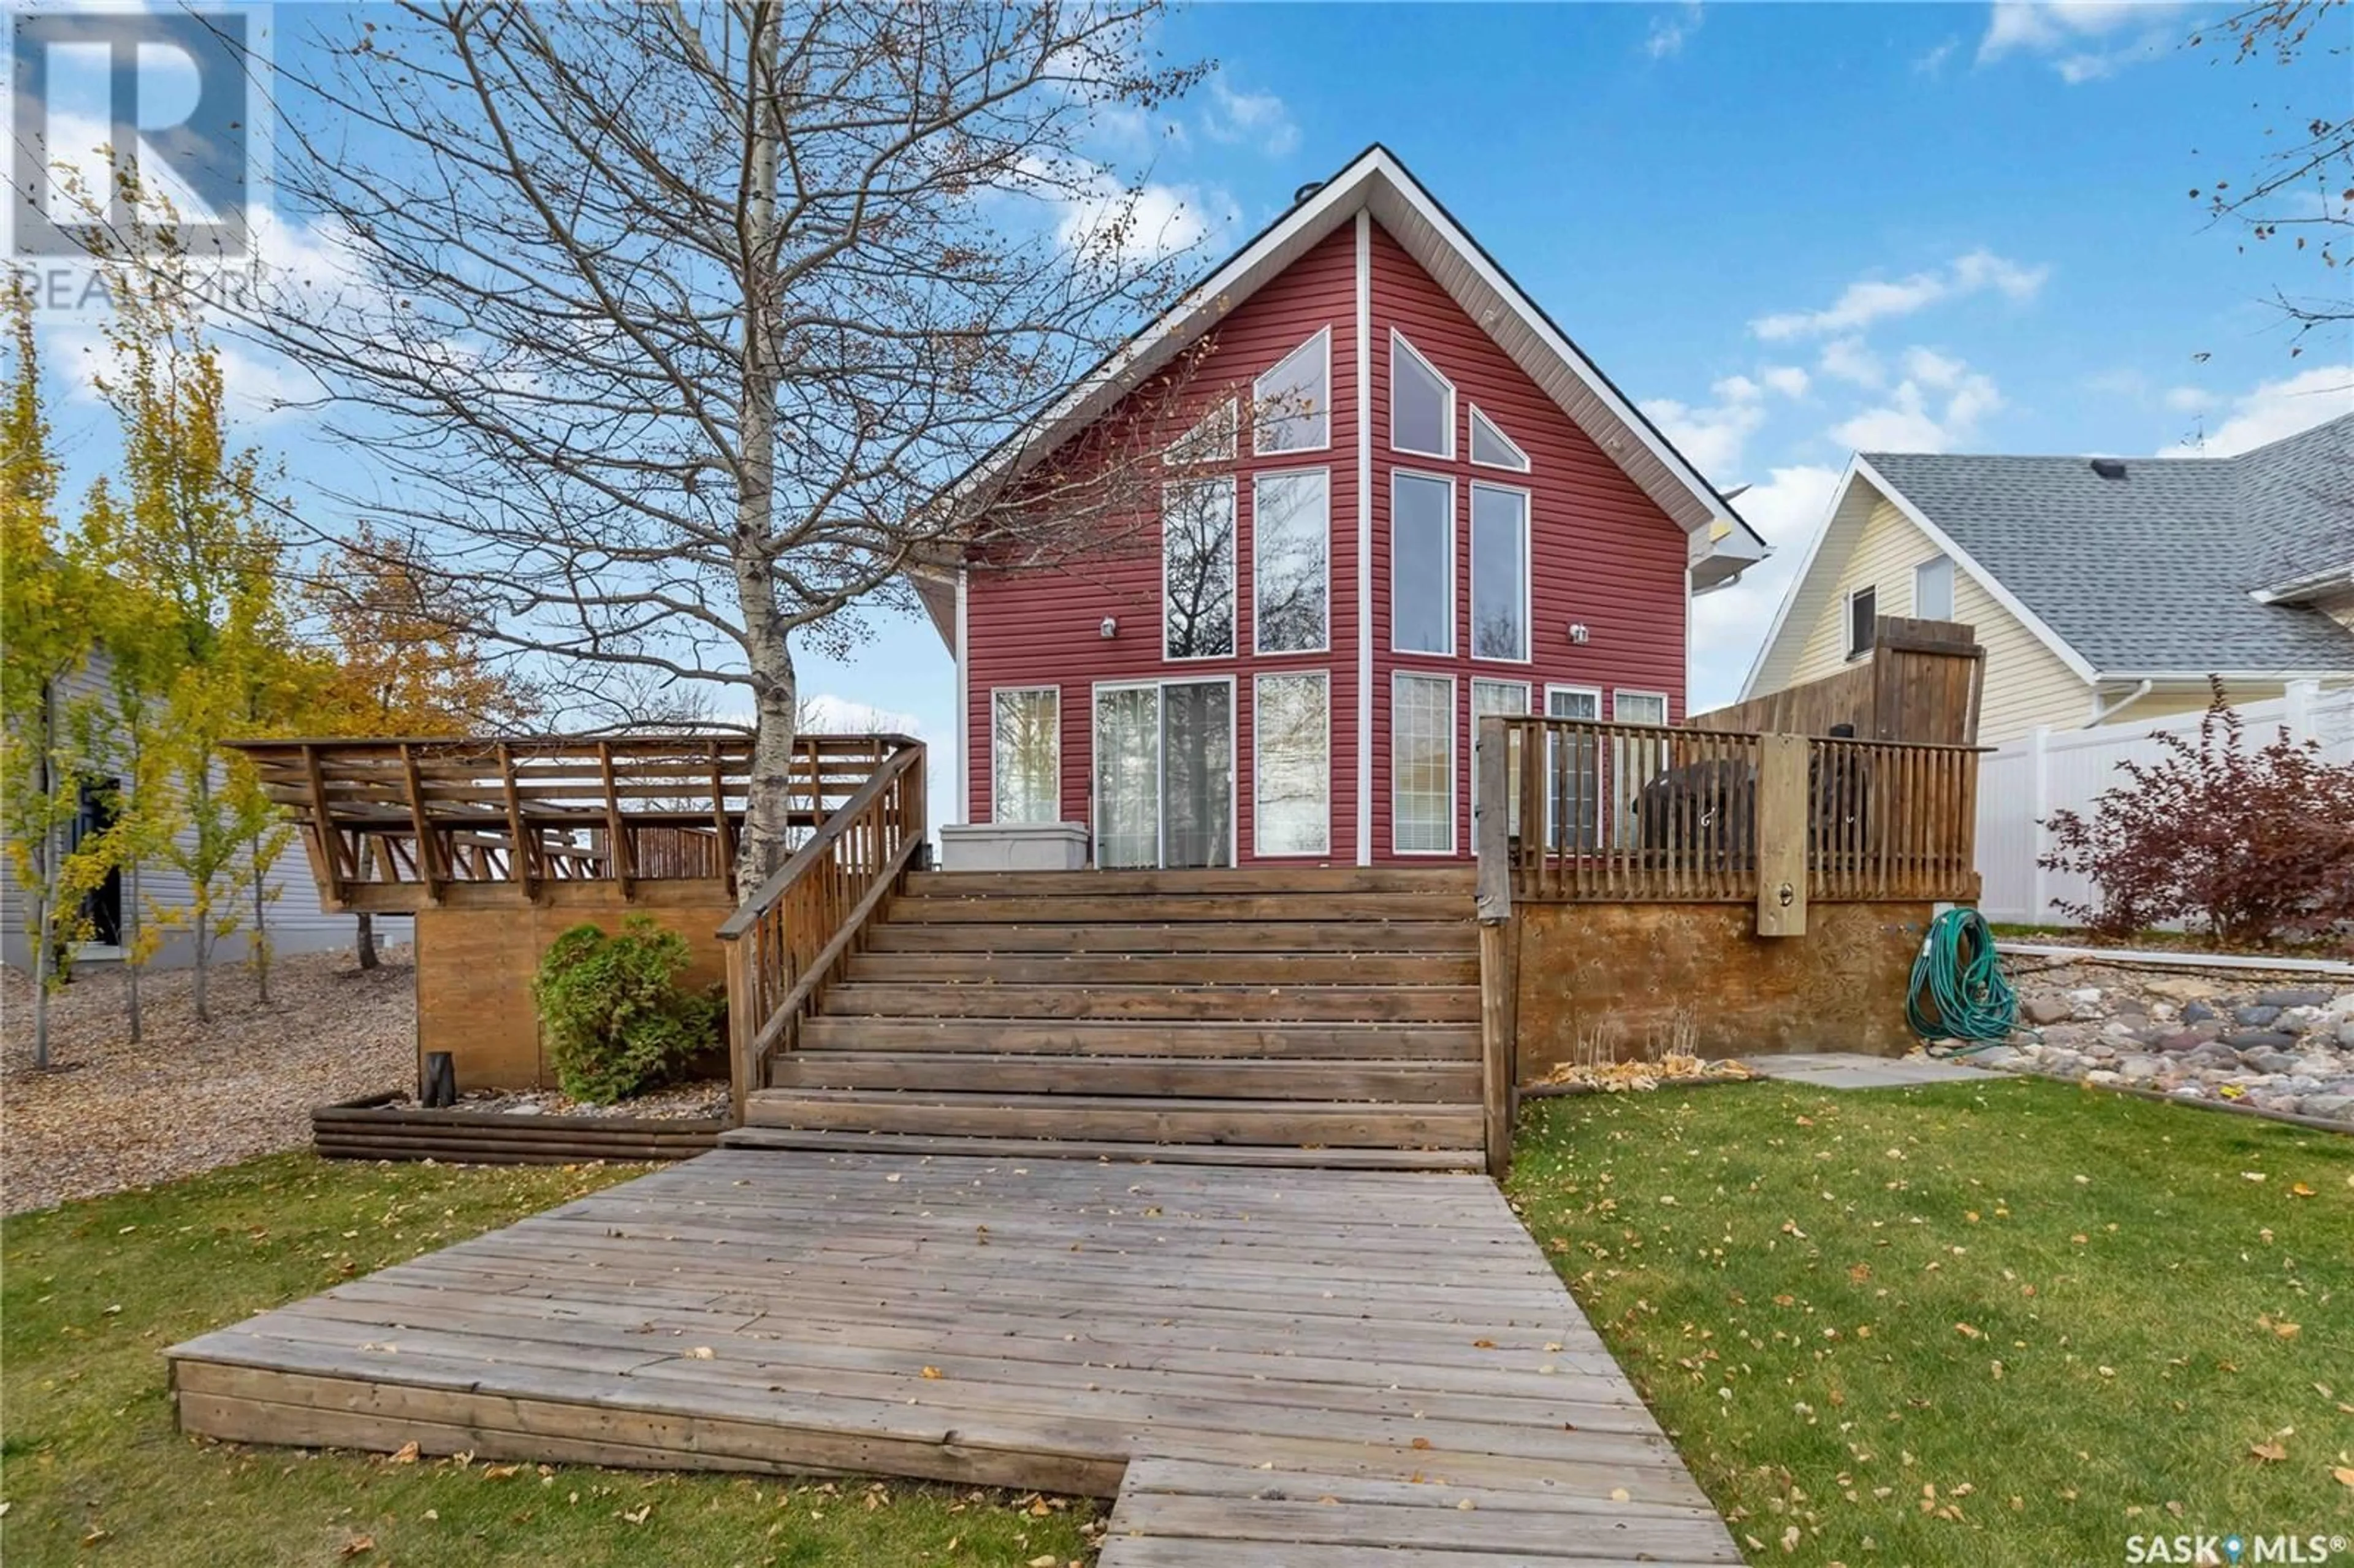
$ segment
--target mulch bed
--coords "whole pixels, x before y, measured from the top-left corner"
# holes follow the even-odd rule
[[[253,973],[241,964],[219,966],[211,975],[211,1022],[195,1019],[190,972],[149,971],[142,980],[145,1037],[135,1045],[127,1039],[124,980],[119,969],[90,967],[51,1001],[51,1070],[32,1065],[32,986],[21,974],[0,974],[0,1010],[5,1020],[0,1075],[0,1209],[12,1213],[72,1199],[162,1182],[309,1142],[312,1107],[356,1097],[414,1079],[414,978],[406,947],[387,948],[385,967],[363,973],[345,952],[292,956],[272,964],[270,1002],[260,1001]]]

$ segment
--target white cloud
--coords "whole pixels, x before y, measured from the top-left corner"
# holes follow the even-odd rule
[[[2141,0],[2131,5],[2112,0],[1996,0],[1977,54],[1978,64],[1986,65],[2014,55],[2043,58],[2067,83],[2075,84],[2105,78],[2137,61],[2150,58],[2179,41],[2179,20],[2185,6],[2173,0]]]
[[[1913,60],[1913,69],[1915,73],[1934,77],[1942,73],[1943,69],[1958,47],[1958,39],[1948,37]]]
[[[1097,169],[1062,187],[1053,198],[1061,208],[1056,232],[1061,244],[1109,263],[1128,264],[1181,253],[1200,244],[1216,228],[1234,220],[1231,203],[1216,200],[1193,187],[1150,182],[1129,190],[1107,170]]]
[[[1772,366],[1761,370],[1760,379],[1767,387],[1784,396],[1795,398],[1805,396],[1811,383],[1808,374],[1803,367],[1796,366]]]
[[[925,727],[922,719],[913,713],[891,710],[830,693],[820,693],[802,696],[798,704],[797,726],[805,734],[898,734],[922,739]]]
[[[1751,322],[1754,334],[1771,342],[1820,334],[1854,333],[1882,320],[1913,314],[1935,303],[1992,290],[2016,302],[2033,297],[2048,276],[2049,267],[2025,267],[1982,249],[1960,256],[1946,267],[1918,272],[1900,280],[1861,279],[1847,285],[1831,305],[1819,310],[1775,313]]]
[[[2308,429],[2323,421],[2354,412],[2354,364],[2313,366],[2288,377],[2264,383],[2233,399],[2229,415],[2201,441],[2190,441],[2158,455],[2232,456]]]
[[[1736,584],[1694,599],[1691,609],[1690,705],[1695,713],[1733,702],[1811,539],[1826,517],[1840,474],[1838,469],[1816,464],[1771,469],[1768,478],[1735,497],[1733,504],[1774,548],[1774,555],[1744,573]]]
[[[1670,397],[1646,400],[1639,406],[1682,454],[1705,475],[1722,476],[1737,468],[1745,442],[1766,421],[1762,387],[1747,377],[1736,375],[1719,379],[1711,388],[1716,401],[1708,406],[1692,406]]]
[[[1222,75],[1208,81],[1210,108],[1203,122],[1203,132],[1213,140],[1228,144],[1248,144],[1269,157],[1283,157],[1298,148],[1300,134],[1282,98],[1271,92],[1242,92],[1229,86]]]
[[[2162,401],[2167,408],[2175,412],[2192,413],[2202,411],[2214,406],[2216,399],[2212,394],[2201,388],[2187,386],[2179,386],[2168,389],[2163,396]]]
[[[1862,387],[1877,387],[1884,381],[1885,372],[1881,361],[1864,344],[1860,337],[1850,336],[1832,340],[1825,345],[1819,355],[1818,367],[1823,374]]]
[[[1832,435],[1842,443],[1861,450],[1947,451],[1972,440],[1985,418],[2004,406],[1992,377],[1969,370],[1965,363],[1916,347],[1906,354],[1909,375],[1892,390],[1884,403],[1857,414],[1833,428]]]
[[[1671,10],[1655,14],[1650,19],[1643,45],[1644,51],[1650,58],[1659,59],[1679,54],[1691,36],[1702,26],[1705,18],[1703,7],[1699,0],[1684,0],[1683,4]]]

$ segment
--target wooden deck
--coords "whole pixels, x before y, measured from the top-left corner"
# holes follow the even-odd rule
[[[183,1344],[169,1351],[182,1425],[219,1438],[531,1460],[777,1473],[839,1470],[1118,1497],[1101,1568],[1321,1568],[1357,1563],[1476,1568],[1555,1562],[1737,1563],[1730,1535],[1492,1183],[1473,1176],[728,1149],[706,1155]]]

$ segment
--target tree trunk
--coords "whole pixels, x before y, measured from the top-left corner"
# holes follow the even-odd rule
[[[34,949],[34,1066],[44,1071],[49,1066],[49,979],[52,959],[48,919],[48,900],[44,896],[37,896],[31,901],[29,934]]]
[[[140,971],[144,964],[139,955],[141,878],[141,863],[133,859],[128,868],[126,906],[122,915],[122,928],[128,1017],[129,1042],[138,1044],[144,1038]]]
[[[774,59],[778,45],[778,11],[765,6],[758,11],[747,54],[748,95],[754,108],[740,264],[744,296],[739,474],[734,562],[754,695],[755,726],[747,791],[747,810],[737,867],[739,896],[747,896],[788,859],[792,755],[798,688],[786,625],[777,604],[769,550],[773,522],[779,372],[772,327],[776,201],[782,140]]]
[[[266,925],[266,895],[265,875],[261,863],[261,838],[259,834],[251,841],[249,851],[254,911],[254,924],[249,944],[252,963],[257,976],[259,1001],[265,1004],[270,1001],[270,953]]]
[[[190,888],[195,906],[192,996],[195,1016],[199,1022],[211,1022],[208,1008],[208,988],[213,924],[208,875],[207,886]],[[199,824],[208,822],[208,778],[200,768],[194,793],[197,807],[195,816]],[[202,858],[209,863],[209,851]],[[201,836],[207,830],[201,826],[197,830]]]
[[[376,944],[372,913],[360,912],[355,920],[355,958],[361,971],[370,971],[379,968],[380,959]],[[373,836],[361,832],[356,874],[358,883],[366,885],[372,875]],[[514,852],[521,854],[521,845]]]

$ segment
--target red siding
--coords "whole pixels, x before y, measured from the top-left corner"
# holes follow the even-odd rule
[[[1469,854],[1469,681],[1474,674],[1530,683],[1538,706],[1546,683],[1602,687],[1638,690],[1669,694],[1671,717],[1684,711],[1685,536],[1376,224],[1373,229],[1373,860],[1389,861],[1388,682],[1399,667],[1457,676],[1458,851]],[[1355,225],[1347,223],[1232,313],[1194,376],[1190,400],[1204,409],[1272,366],[1322,326],[1332,329],[1332,444],[1328,451],[1254,460],[1244,430],[1237,483],[1238,657],[1171,663],[1161,659],[1161,568],[1156,530],[1140,529],[1138,547],[1023,572],[973,568],[967,593],[968,771],[972,821],[991,816],[990,693],[995,687],[1055,685],[1061,693],[1062,817],[1089,820],[1092,693],[1097,682],[1212,675],[1235,677],[1237,846],[1243,862],[1253,855],[1251,676],[1270,671],[1329,671],[1332,729],[1331,862],[1347,863],[1357,854],[1357,368],[1355,363]],[[1388,331],[1394,323],[1457,385],[1457,462],[1404,457],[1403,465],[1457,477],[1458,648],[1469,620],[1469,481],[1477,476],[1532,491],[1532,655],[1528,665],[1388,652]],[[1250,477],[1256,471],[1329,466],[1331,510],[1331,651],[1323,655],[1252,656]],[[1519,476],[1468,464],[1468,407],[1475,401],[1531,457],[1533,472]],[[1572,645],[1565,628],[1575,620],[1593,629],[1588,644]],[[1098,635],[1106,615],[1119,621],[1114,640]]]
[[[1374,858],[1391,860],[1388,692],[1395,670],[1451,673],[1457,677],[1457,847],[1470,854],[1469,680],[1474,677],[1530,683],[1533,707],[1542,708],[1546,683],[1600,687],[1606,718],[1615,689],[1668,694],[1671,720],[1684,712],[1686,584],[1685,535],[1535,384],[1377,224],[1372,248],[1374,599]],[[1390,653],[1388,559],[1390,475],[1394,465],[1456,479],[1455,578],[1456,658]],[[1467,657],[1469,587],[1469,484],[1476,479],[1531,491],[1531,663],[1519,665]],[[1389,452],[1390,332],[1394,327],[1457,387],[1455,461]],[[1476,403],[1530,458],[1532,471],[1523,476],[1469,463],[1469,413]],[[1575,620],[1591,629],[1587,644],[1572,644],[1566,629]]]

